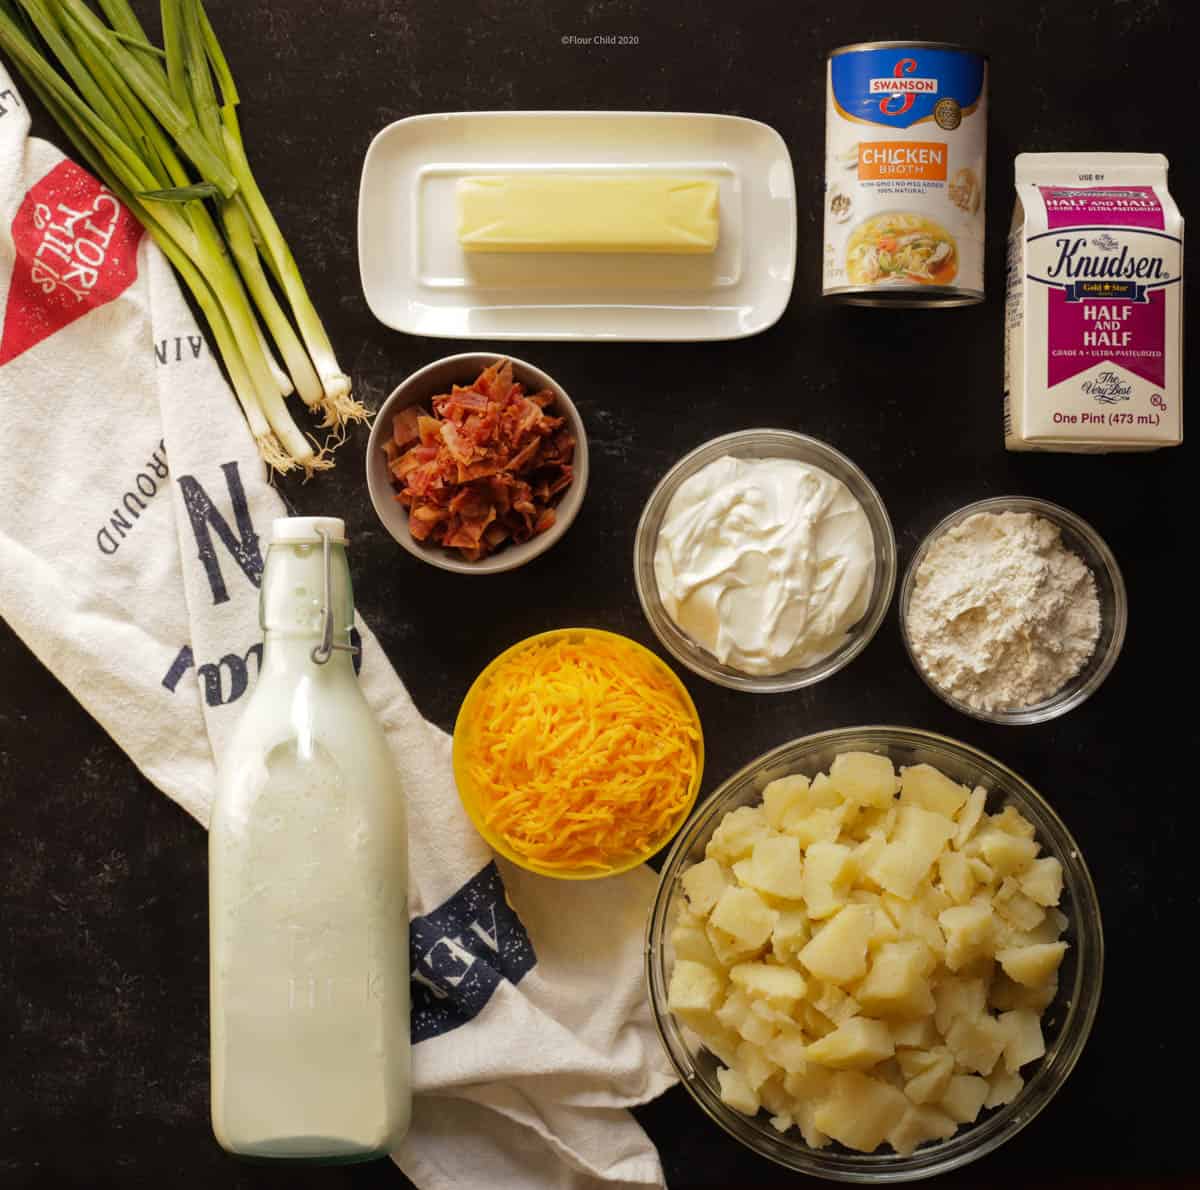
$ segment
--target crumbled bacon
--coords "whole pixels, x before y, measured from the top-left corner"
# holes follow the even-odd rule
[[[511,361],[498,360],[467,387],[456,386],[431,400],[434,417],[411,405],[394,418],[392,437],[383,445],[398,500],[409,509],[409,525],[413,538],[459,550],[467,560],[478,560],[509,541],[521,543],[555,524],[554,505],[571,482],[575,441],[561,419],[547,413],[555,398],[550,390],[528,395],[513,378]]]

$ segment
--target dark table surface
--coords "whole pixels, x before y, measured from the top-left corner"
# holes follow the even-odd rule
[[[934,520],[969,500],[1017,491],[1074,508],[1105,535],[1125,570],[1132,614],[1128,641],[1115,673],[1091,701],[1062,720],[1030,729],[986,726],[957,715],[925,690],[905,659],[894,609],[876,639],[854,664],[810,691],[755,700],[683,675],[704,717],[709,753],[705,791],[763,750],[801,734],[840,725],[887,721],[938,730],[986,749],[1029,778],[1059,809],[1091,863],[1103,908],[1109,958],[1101,1014],[1075,1074],[1040,1119],[991,1157],[941,1180],[947,1188],[1034,1181],[1085,1186],[1196,1185],[1200,1162],[1190,1141],[1196,1044],[1188,984],[1197,899],[1194,845],[1183,825],[1191,684],[1179,677],[1192,652],[1183,543],[1195,534],[1184,450],[1128,457],[1005,454],[1001,438],[1002,264],[1014,155],[1018,150],[1157,149],[1172,158],[1171,188],[1185,214],[1200,212],[1200,166],[1193,155],[1198,8],[1184,3],[1010,3],[896,9],[880,0],[676,5],[633,2],[317,0],[212,0],[209,6],[243,93],[244,130],[256,167],[359,393],[374,405],[412,368],[472,344],[415,339],[384,329],[368,312],[359,287],[355,243],[356,187],[365,146],[385,123],[416,113],[467,109],[667,109],[738,113],[771,123],[788,141],[796,171],[800,235],[794,298],[779,324],[752,340],[695,345],[523,344],[518,351],[559,378],[578,401],[590,433],[593,473],[586,507],[564,542],[527,570],[479,582],[440,572],[406,556],[376,525],[361,478],[362,430],[344,446],[336,473],[284,488],[298,511],[339,513],[349,521],[358,602],[425,715],[447,728],[472,677],[502,647],[548,626],[592,623],[654,644],[635,597],[630,561],[635,519],[655,480],[676,457],[710,436],[758,423],[795,428],[829,441],[857,460],[879,487],[894,521],[902,567]],[[209,1136],[205,836],[200,827],[154,789],[4,625],[0,631],[0,1186],[380,1187],[406,1184],[389,1162],[340,1170],[281,1171],[235,1164]],[[987,303],[969,309],[920,312],[838,309],[819,298],[824,54],[832,46],[869,38],[914,36],[980,44],[992,54]],[[793,1179],[726,1139],[677,1088],[637,1114],[659,1146],[671,1186],[788,1185]],[[562,44],[565,35],[636,34],[638,44],[608,47]],[[43,117],[39,134],[62,141]]]

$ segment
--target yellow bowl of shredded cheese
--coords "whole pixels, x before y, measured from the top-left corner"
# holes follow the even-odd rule
[[[500,654],[480,673],[462,704],[454,731],[453,764],[460,797],[478,831],[498,853],[531,872],[563,879],[594,879],[632,869],[658,851],[679,829],[695,802],[703,772],[704,746],[698,713],[685,687],[671,669],[648,649],[625,637],[598,629],[570,628],[534,635]]]

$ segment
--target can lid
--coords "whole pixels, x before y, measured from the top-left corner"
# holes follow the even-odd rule
[[[273,521],[271,543],[298,543],[321,544],[323,531],[334,544],[347,544],[345,533],[345,524],[343,518],[326,516],[310,516],[308,517],[287,517],[277,518]]]
[[[953,42],[916,40],[880,40],[848,44],[830,50],[826,56],[830,58],[844,54],[878,50],[928,49],[948,51],[976,55],[988,61],[990,55],[980,48]]]

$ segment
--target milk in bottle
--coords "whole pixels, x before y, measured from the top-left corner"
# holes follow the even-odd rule
[[[210,832],[210,954],[212,1122],[218,1141],[230,1152],[254,1158],[338,1162],[370,1159],[393,1149],[407,1130],[410,1111],[409,1001],[406,826],[403,795],[384,736],[357,683],[350,637],[354,608],[341,519],[311,517],[276,519],[262,582],[260,615],[264,636],[261,673],[222,765]]]

